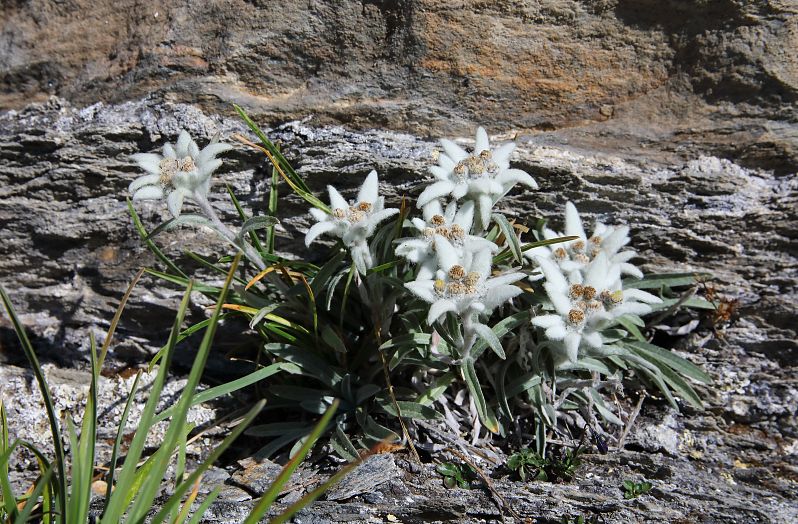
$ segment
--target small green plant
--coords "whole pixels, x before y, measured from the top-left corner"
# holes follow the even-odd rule
[[[580,458],[582,450],[581,444],[574,449],[566,448],[559,452],[550,452],[547,457],[543,457],[539,452],[527,449],[523,449],[510,455],[506,463],[507,468],[517,473],[522,482],[528,479],[555,482],[567,482],[571,481],[582,462]]]
[[[471,484],[477,477],[476,472],[467,464],[462,465],[458,463],[450,462],[444,462],[436,466],[436,471],[443,476],[444,485],[450,489],[457,487],[464,489],[471,489]]]
[[[649,492],[653,487],[652,483],[647,481],[639,482],[635,482],[631,480],[624,480],[623,484],[624,492],[624,499],[633,499],[638,497]]]
[[[550,463],[545,458],[540,456],[537,452],[527,449],[523,449],[512,454],[506,461],[506,467],[511,470],[517,473],[521,481],[526,481],[528,478],[538,480],[546,480],[546,475],[544,468]]]

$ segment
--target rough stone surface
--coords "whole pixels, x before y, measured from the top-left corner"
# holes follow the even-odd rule
[[[171,0],[67,0],[59,2],[36,0],[28,2],[4,2],[0,9],[0,107],[17,108],[54,94],[83,106],[99,101],[118,103],[151,94],[164,101],[196,103],[215,112],[232,113],[228,103],[236,101],[272,123],[313,116],[314,124],[343,123],[356,128],[377,127],[434,136],[444,133],[466,134],[478,123],[526,133],[564,131],[558,139],[592,149],[627,150],[631,155],[657,142],[676,155],[693,155],[698,145],[720,156],[735,155],[746,165],[790,171],[798,164],[795,103],[798,98],[798,9],[792,0],[721,0],[715,1],[589,0],[461,1],[447,0],[314,0],[307,2],[281,2],[273,0],[212,0],[200,4]]]
[[[495,471],[496,487],[522,516],[552,523],[564,515],[601,515],[608,522],[794,522],[798,516],[798,398],[796,324],[797,249],[796,184],[794,175],[744,168],[739,163],[705,154],[681,162],[660,151],[638,159],[557,145],[550,135],[522,136],[514,162],[537,177],[541,190],[513,192],[504,205],[507,212],[531,223],[536,216],[546,216],[559,228],[564,201],[573,200],[582,212],[607,222],[628,222],[647,270],[706,270],[716,276],[719,294],[740,299],[739,318],[714,336],[701,328],[682,338],[675,349],[713,375],[715,386],[699,390],[710,408],[705,412],[674,413],[654,402],[647,402],[624,450],[590,457],[574,484],[514,483],[491,464],[480,463],[488,471]],[[138,175],[126,157],[135,151],[152,149],[184,128],[201,137],[244,130],[238,121],[208,115],[191,106],[149,100],[76,109],[61,100],[54,100],[0,116],[0,247],[0,277],[45,359],[78,368],[85,355],[85,329],[93,327],[101,336],[135,267],[153,263],[132,230],[123,200],[127,184]],[[435,144],[412,135],[385,131],[354,131],[335,126],[317,127],[296,121],[270,131],[316,192],[329,183],[352,190],[373,166],[380,172],[385,194],[395,202],[401,194],[416,195]],[[398,458],[399,474],[369,493],[338,501],[322,500],[297,518],[298,522],[375,522],[393,514],[403,522],[499,520],[498,509],[485,489],[446,491],[436,474],[420,475]],[[151,279],[136,289],[109,358],[118,366],[137,362],[164,342],[180,291]],[[231,184],[248,210],[263,211],[267,174],[258,154],[238,148],[218,178]],[[207,516],[207,522],[237,522],[246,511],[256,490],[244,483],[246,467],[220,473],[215,481],[228,483],[223,496]],[[287,193],[280,199],[282,227],[279,246],[287,252],[323,258],[323,246],[306,252],[301,237],[309,222],[303,202]],[[21,361],[8,321],[0,316],[3,366],[3,397],[19,389],[26,399],[34,397],[29,376],[8,364]],[[206,231],[183,230],[162,235],[157,242],[171,255],[189,248],[210,254],[225,249]],[[50,369],[59,402],[77,406],[82,398],[74,383],[64,390],[58,378],[81,371]],[[651,494],[628,502],[622,498],[621,481],[649,479],[655,486]],[[145,223],[152,227],[166,215],[161,204],[138,205]],[[5,399],[34,424],[44,415],[21,400]],[[233,210],[217,190],[215,201],[233,221]],[[196,296],[194,315],[206,315],[201,296]],[[111,380],[111,392],[122,387],[118,379]]]

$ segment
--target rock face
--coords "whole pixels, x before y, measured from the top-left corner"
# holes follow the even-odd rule
[[[700,331],[684,338],[676,349],[711,373],[716,385],[702,391],[710,410],[679,415],[648,404],[624,451],[592,461],[575,486],[521,485],[498,479],[497,487],[524,516],[557,519],[566,514],[603,514],[608,521],[793,522],[798,519],[795,497],[798,466],[797,217],[798,124],[798,8],[788,0],[689,2],[624,1],[456,2],[441,0],[275,2],[267,0],[192,3],[143,0],[129,6],[105,0],[6,2],[0,7],[0,114],[0,277],[44,360],[80,369],[92,328],[101,340],[121,294],[139,266],[156,264],[134,232],[124,200],[127,186],[138,174],[128,155],[155,149],[185,128],[203,143],[218,131],[225,137],[247,130],[231,112],[229,102],[241,103],[265,126],[315,192],[329,183],[352,191],[371,168],[378,170],[388,200],[417,195],[435,146],[431,136],[469,136],[477,122],[520,142],[512,161],[538,179],[540,191],[514,191],[504,203],[507,213],[531,224],[540,215],[559,227],[565,201],[572,200],[587,217],[632,225],[633,241],[649,271],[708,271],[715,276],[719,294],[741,300],[737,319],[716,337]],[[319,504],[301,522],[364,521],[390,513],[405,521],[498,519],[498,512],[485,492],[444,492],[435,478],[423,482],[403,466],[373,493]],[[165,341],[180,290],[148,276],[134,292],[109,358],[114,365],[139,364]],[[217,179],[213,202],[230,223],[237,217],[219,182],[229,183],[249,212],[263,212],[269,172],[260,154],[241,147],[231,152]],[[30,377],[12,365],[22,362],[9,321],[0,314],[0,372],[6,405],[41,409],[9,395],[30,395]],[[277,244],[285,253],[323,259],[323,246],[308,252],[301,239],[310,221],[304,202],[285,189],[279,202],[282,227]],[[184,249],[210,255],[226,250],[208,231],[187,229],[162,234],[155,240],[169,254],[187,262]],[[237,520],[230,511],[257,490],[242,484],[240,472],[218,472],[220,479],[231,479],[228,500],[214,510],[220,523]],[[51,376],[67,410],[81,399],[73,372],[52,367]],[[645,477],[656,483],[652,494],[630,502],[621,500],[620,481]],[[136,204],[148,229],[167,217],[163,204]],[[201,296],[191,305],[197,317],[206,314]]]
[[[794,170],[798,162],[794,102],[798,99],[798,9],[791,0],[727,0],[707,2],[632,0],[565,0],[477,2],[442,0],[362,0],[291,2],[268,0],[215,0],[199,3],[141,0],[125,8],[110,0],[4,2],[0,43],[0,107],[16,108],[54,93],[78,105],[131,100],[152,93],[165,101],[195,103],[211,111],[230,113],[229,102],[238,102],[271,123],[314,115],[314,124],[341,123],[357,128],[377,127],[434,136],[444,133],[468,134],[477,123],[530,133],[567,129],[567,141],[594,149],[627,149],[632,155],[654,140],[680,152],[692,153],[699,145],[719,156],[739,156],[747,166]],[[601,133],[590,128],[603,123]]]

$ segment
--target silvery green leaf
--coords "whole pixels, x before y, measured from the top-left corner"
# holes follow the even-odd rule
[[[273,227],[280,222],[277,218],[270,216],[255,216],[248,219],[242,226],[238,234],[237,238],[239,242],[242,242],[243,237],[252,231]]]
[[[484,324],[479,323],[475,323],[472,327],[480,338],[503,360],[507,359],[501,343],[498,337],[491,328]]]

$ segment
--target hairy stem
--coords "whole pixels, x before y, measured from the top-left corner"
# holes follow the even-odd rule
[[[206,217],[210,219],[217,231],[231,243],[239,248],[244,254],[259,270],[264,270],[266,266],[262,258],[252,246],[244,240],[238,240],[235,233],[226,225],[222,222],[213,208],[208,201],[206,197],[199,192],[195,191],[191,196],[194,201],[205,215]]]

